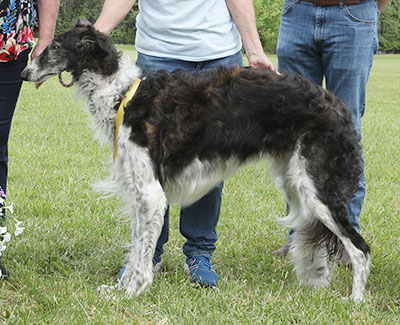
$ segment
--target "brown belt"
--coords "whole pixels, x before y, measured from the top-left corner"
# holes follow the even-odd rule
[[[317,6],[330,6],[339,5],[341,1],[337,0],[306,0],[304,1],[310,2]],[[352,5],[359,4],[360,2],[360,0],[342,0],[342,3],[345,5]]]

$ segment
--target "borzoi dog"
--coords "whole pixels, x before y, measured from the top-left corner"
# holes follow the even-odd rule
[[[117,155],[112,167],[112,177],[106,190],[120,195],[125,199],[131,222],[131,243],[126,270],[116,287],[136,296],[153,282],[152,258],[162,226],[167,204],[176,203],[187,206],[199,199],[223,180],[245,165],[262,160],[270,160],[278,188],[284,195],[290,207],[290,213],[280,220],[282,224],[295,230],[290,251],[298,279],[301,283],[313,286],[326,286],[330,283],[332,268],[344,247],[350,256],[354,274],[352,297],[356,302],[363,301],[370,263],[370,250],[363,238],[351,226],[347,217],[347,204],[356,191],[362,168],[361,150],[350,112],[336,96],[300,76],[285,74],[280,76],[256,69],[235,67],[194,74],[180,70],[171,73],[164,71],[142,76],[139,69],[122,59],[109,38],[96,30],[89,22],[79,21],[73,29],[57,37],[21,74],[25,81],[41,82],[66,70],[71,72],[79,92],[87,97],[87,105],[96,127],[104,139],[113,143],[118,124],[116,118],[118,107],[130,85],[139,77],[144,77],[134,96],[127,104],[124,117],[116,139]]]

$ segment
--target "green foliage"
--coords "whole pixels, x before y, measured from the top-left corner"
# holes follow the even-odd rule
[[[267,53],[275,53],[276,49],[277,40],[279,31],[280,17],[283,4],[284,0],[254,0],[254,7],[256,14],[256,22],[261,41],[263,45],[264,49]]]
[[[379,33],[380,51],[387,53],[400,53],[400,0],[392,0],[391,4],[383,11],[380,17],[379,24]]]
[[[136,32],[136,27],[135,25],[136,21],[136,17],[138,13],[138,10],[136,6],[135,6],[120,24],[112,31],[111,35],[115,42],[121,44],[134,44]]]
[[[102,9],[103,1],[89,0],[82,1],[74,0],[61,0],[60,6],[59,17],[57,21],[56,34],[62,33],[72,28],[78,19],[84,19],[94,23],[98,17]],[[138,11],[137,4],[134,7],[124,20],[114,29],[111,35],[115,42],[121,44],[134,44],[136,28],[135,26],[135,22]]]
[[[60,3],[59,17],[58,17],[56,29],[56,34],[59,34],[71,29],[78,19],[85,19],[90,21],[93,23],[96,18],[99,14],[102,6],[102,2],[95,1],[91,0],[82,1],[74,0],[61,0]]]

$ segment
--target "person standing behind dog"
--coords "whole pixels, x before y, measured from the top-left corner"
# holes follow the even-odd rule
[[[256,28],[253,0],[194,0],[190,1],[176,0],[140,0],[136,24],[137,28],[135,45],[138,52],[136,64],[142,70],[143,75],[162,69],[170,71],[180,68],[193,72],[205,71],[220,66],[243,65],[241,49],[243,43],[250,65],[275,72],[275,68],[264,52]],[[217,239],[216,228],[219,219],[222,191],[222,183],[190,207],[181,209],[180,224],[180,231],[187,240],[183,246],[183,251],[186,256],[185,271],[190,274],[192,282],[205,287],[213,287],[217,285],[219,278],[212,265],[211,260]],[[108,34],[117,26],[133,7],[135,0],[106,0],[101,13],[94,26],[101,32]],[[153,262],[156,271],[160,265],[163,246],[168,240],[169,224],[169,214],[167,209],[162,230],[157,244]],[[119,276],[125,271],[123,267]]]
[[[300,74],[321,86],[325,76],[326,87],[339,97],[349,108],[354,118],[356,129],[361,141],[361,119],[365,111],[366,97],[366,88],[374,57],[378,47],[377,25],[379,12],[389,4],[390,0],[327,0],[285,0],[281,18],[281,22],[277,45],[278,69]],[[366,190],[365,175],[364,170],[357,190],[348,207],[348,218],[356,231],[360,232],[360,216]],[[283,247],[277,250],[275,254],[287,256],[290,247],[290,231],[289,238]],[[346,251],[340,261],[347,265],[350,260]]]
[[[21,71],[25,68],[28,60],[28,55],[34,44],[33,34],[40,29],[38,43],[33,49],[31,56],[32,60],[39,55],[47,46],[53,38],[59,6],[59,0],[1,0],[0,3],[0,186],[5,195],[7,186],[8,164],[8,143],[9,135],[12,119],[22,83],[20,76]],[[1,256],[0,258],[0,268],[1,274],[0,279],[6,278],[9,274],[1,263]],[[3,216],[0,216],[0,227],[5,227],[5,220]]]

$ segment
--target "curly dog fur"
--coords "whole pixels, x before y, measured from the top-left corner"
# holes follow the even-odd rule
[[[246,164],[266,159],[270,159],[278,187],[285,196],[290,207],[289,215],[281,219],[281,224],[294,229],[291,252],[297,275],[301,283],[313,286],[325,286],[329,284],[335,257],[345,247],[350,256],[354,274],[352,298],[358,302],[363,300],[370,262],[369,248],[362,237],[352,228],[347,217],[347,204],[355,192],[360,177],[362,162],[359,142],[349,110],[337,97],[303,77],[286,73],[280,76],[256,69],[233,67],[195,74],[179,70],[172,72],[161,71],[145,76],[133,98],[125,109],[125,115],[117,141],[118,155],[112,167],[112,178],[106,189],[125,198],[131,221],[131,242],[126,271],[117,286],[131,294],[140,294],[153,280],[152,259],[163,222],[163,216],[168,203],[188,205],[196,201],[224,179]],[[108,37],[96,31],[89,22],[79,21],[73,29],[55,38],[48,48],[23,71],[22,78],[29,81],[40,82],[65,70],[71,71],[80,93],[87,97],[88,109],[102,137],[112,143],[114,138],[116,111],[128,87],[140,74],[139,69],[122,59]]]

